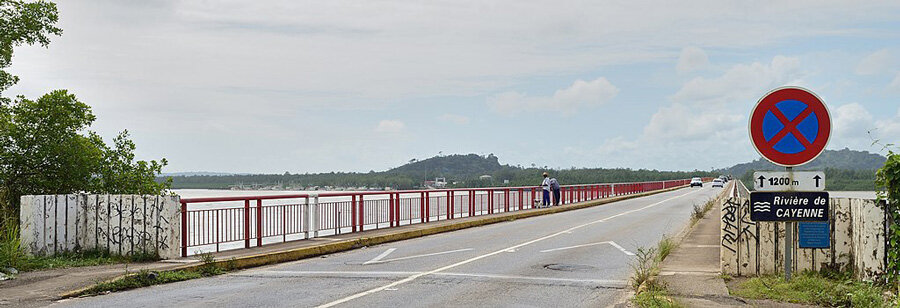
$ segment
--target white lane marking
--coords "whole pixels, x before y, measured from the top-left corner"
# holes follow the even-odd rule
[[[466,251],[471,251],[475,249],[470,248],[465,249],[461,249],[434,253],[425,254],[410,256],[391,259],[385,260],[380,260],[370,261],[363,264],[380,263],[385,263],[395,261],[411,259],[416,258],[432,256],[446,254],[459,252]]]
[[[479,260],[502,253],[510,249],[516,249],[538,242],[558,236],[599,222],[599,220],[580,225],[555,233],[516,245],[511,247],[505,248],[489,253],[478,256],[449,265],[442,267],[433,270],[412,275],[404,279],[379,287],[352,295],[318,306],[320,308],[326,308],[335,306],[349,301],[358,298],[371,294],[409,282],[426,275],[434,274]],[[670,198],[641,208],[624,212],[602,219],[605,220],[625,215],[656,206],[665,202],[695,193],[702,190],[697,190]]]
[[[578,245],[565,247],[550,249],[539,251],[539,252],[543,253],[557,251],[572,249],[586,247],[599,245],[606,244],[613,246],[627,255],[634,256],[635,254],[626,250],[622,247],[616,243],[612,241],[603,241],[605,242],[600,242]]]
[[[627,255],[631,256],[635,256],[635,254],[626,250],[624,248],[613,241],[609,241],[609,244],[615,247]]]
[[[557,251],[572,249],[577,248],[586,247],[605,244],[609,244],[611,242],[605,241],[601,242],[586,244],[572,246],[557,248],[544,250],[538,251],[542,253]]]
[[[578,279],[560,278],[542,277],[528,276],[506,275],[482,274],[468,273],[435,273],[434,276],[456,276],[480,278],[515,280],[551,281],[562,282],[591,283],[605,285],[627,285],[629,281],[623,280],[586,279]]]
[[[363,265],[366,265],[378,262],[385,257],[397,249],[395,248],[390,248],[385,251],[372,259],[363,263]]]
[[[685,247],[698,248],[719,248],[722,246],[718,245],[685,245]]]
[[[232,274],[232,276],[244,276],[251,277],[255,276],[274,277],[297,277],[301,276],[314,277],[381,277],[404,276],[419,274],[424,272],[405,272],[383,271],[279,271],[262,271],[244,274]],[[479,273],[465,273],[444,272],[440,273],[434,273],[433,276],[467,277],[506,280],[537,281],[563,282],[572,283],[588,283],[604,285],[624,285],[629,282],[625,280],[589,279],[556,278],[552,277],[531,276],[502,275]],[[384,290],[389,290],[393,288],[388,288]]]

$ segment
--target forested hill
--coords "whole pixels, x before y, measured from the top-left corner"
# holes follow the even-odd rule
[[[876,170],[882,167],[887,159],[884,156],[864,151],[857,151],[848,149],[838,150],[825,150],[821,155],[811,162],[803,166],[795,168],[798,170],[819,170],[830,169],[853,170]],[[780,170],[784,169],[762,158],[750,162],[740,164],[721,170],[722,173],[731,174],[739,176],[744,174],[748,171]]]
[[[438,177],[461,178],[470,178],[477,177],[481,175],[490,175],[505,167],[499,163],[498,158],[492,154],[484,157],[474,154],[466,155],[453,155],[432,157],[421,161],[413,159],[407,164],[387,171],[388,174],[402,174],[410,176],[414,178],[431,179]]]
[[[718,173],[694,171],[695,172],[619,169],[572,169],[556,170],[533,167],[527,168],[519,166],[501,165],[495,155],[480,156],[475,154],[459,155],[438,156],[422,160],[411,160],[408,164],[382,172],[355,173],[338,172],[311,174],[264,174],[173,176],[173,188],[202,188],[221,189],[237,186],[258,189],[285,189],[300,190],[316,186],[320,187],[377,188],[409,189],[422,187],[425,181],[432,181],[437,177],[445,177],[450,187],[524,186],[539,185],[542,172],[548,171],[563,184],[579,184],[683,179],[695,176],[714,176]],[[487,174],[491,177],[481,177]]]
[[[874,189],[875,172],[884,165],[886,158],[880,155],[862,151],[845,149],[837,151],[825,150],[821,155],[811,162],[795,169],[798,170],[821,170],[826,172],[826,189],[835,191],[848,190],[865,190],[870,191]],[[719,171],[724,174],[730,174],[740,178],[751,189],[753,184],[752,175],[753,171],[783,170],[783,167],[778,166],[765,159],[761,158],[751,162],[739,164]]]

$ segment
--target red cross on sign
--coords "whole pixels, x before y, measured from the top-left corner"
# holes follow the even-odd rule
[[[778,165],[790,167],[802,165],[814,159],[824,150],[830,138],[831,128],[831,120],[829,112],[821,99],[809,90],[797,87],[783,87],[771,91],[760,99],[751,113],[749,128],[752,143],[757,151],[765,158]]]

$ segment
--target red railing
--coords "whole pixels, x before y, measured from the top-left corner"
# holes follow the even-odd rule
[[[182,255],[204,252],[254,247],[276,242],[280,242],[419,223],[530,209],[540,205],[542,200],[541,187],[499,187],[495,188],[354,192],[330,192],[286,195],[198,198],[182,198]],[[674,180],[650,182],[578,185],[561,186],[560,204],[567,204],[670,188],[688,184],[691,180]]]

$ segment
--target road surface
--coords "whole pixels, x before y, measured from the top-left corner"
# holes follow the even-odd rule
[[[220,276],[151,287],[101,296],[61,301],[55,307],[146,307],[169,306],[192,307],[244,307],[255,306],[278,307],[358,307],[511,306],[609,306],[622,301],[627,293],[633,255],[639,247],[654,247],[664,234],[675,234],[687,225],[694,204],[702,205],[722,189],[708,187],[683,189],[596,207],[473,228],[355,250],[321,257],[231,273]]]

